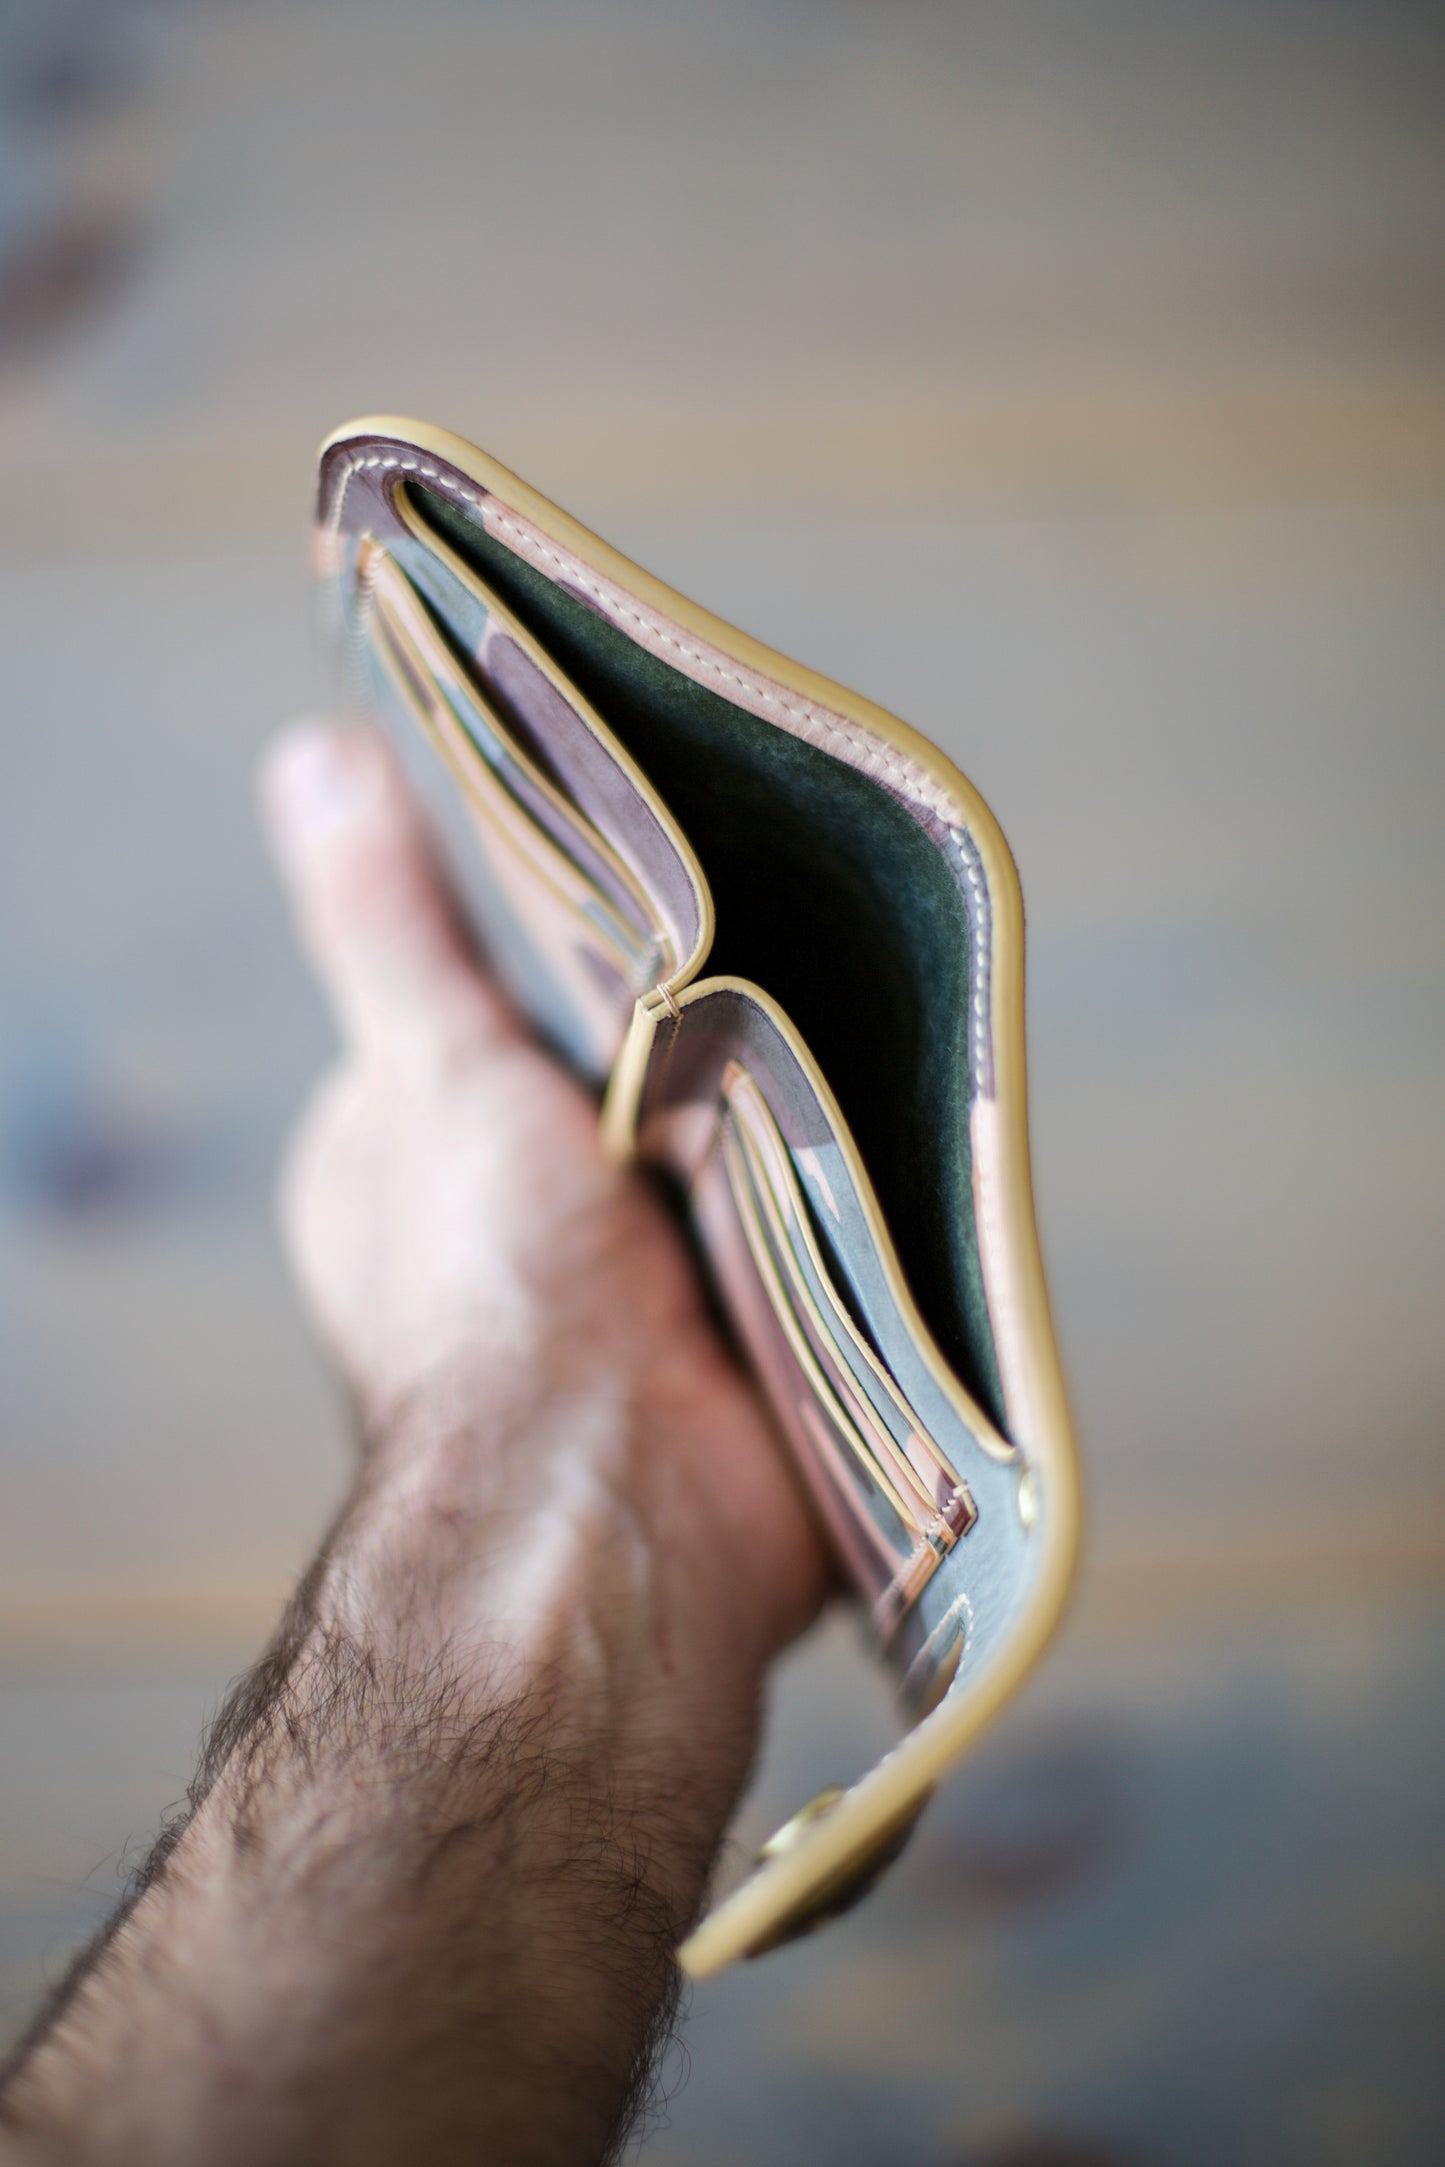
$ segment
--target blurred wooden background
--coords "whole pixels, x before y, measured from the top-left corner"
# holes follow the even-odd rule
[[[887,1890],[835,1934],[696,1993],[686,2044],[692,2073],[648,2147],[657,2162],[1036,2167],[1433,2162],[1443,2156],[1441,1775],[1445,1186],[1445,727],[1445,36],[1427,8],[1092,6],[532,0],[246,0],[188,7],[15,0],[0,23],[0,1468],[0,2027],[16,2028],[184,1783],[200,1722],[263,1633],[342,1479],[343,1424],[293,1310],[268,1225],[269,1174],[287,1121],[328,1046],[252,833],[248,774],[268,728],[329,694],[302,558],[314,441],[354,412],[410,411],[469,433],[679,586],[936,734],[990,796],[1015,847],[1029,900],[1033,1101],[1043,1227],[1090,1465],[1093,1550],[1072,1629],[1035,1689],[943,1797]],[[789,1667],[740,1845],[872,1751],[891,1719],[838,1624]]]

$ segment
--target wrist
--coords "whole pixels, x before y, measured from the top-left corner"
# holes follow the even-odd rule
[[[312,1597],[318,1624],[407,1676],[422,1677],[441,1659],[458,1720],[469,1721],[501,1706],[525,1711],[614,1783],[644,1793],[660,1773],[685,1794],[714,1845],[751,1757],[763,1674],[781,1636],[771,1614],[708,1524],[695,1484],[675,1477],[676,1426],[639,1409],[631,1390],[552,1384],[504,1394],[438,1388],[399,1412],[372,1442],[359,1488],[328,1549]]]
[[[739,1470],[713,1404],[698,1412],[668,1403],[655,1378],[500,1375],[493,1367],[484,1381],[442,1378],[370,1427],[362,1477],[327,1554],[323,1594],[334,1621],[366,1639],[388,1631],[444,1637],[459,1658],[474,1662],[487,1690],[515,1691],[558,1669],[613,1691],[628,1683],[710,1702],[756,1701],[764,1670],[818,1602],[816,1558],[793,1584],[772,1570],[769,1545],[761,1539],[744,1551],[718,1522],[717,1495],[737,1489]],[[789,1533],[801,1510],[781,1463],[768,1468],[780,1490],[778,1521]],[[689,1426],[705,1431],[696,1451],[710,1460],[710,1484],[679,1462]]]

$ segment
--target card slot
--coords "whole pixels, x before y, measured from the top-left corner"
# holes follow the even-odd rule
[[[386,553],[373,545],[365,577],[371,608],[412,657],[427,685],[439,691],[510,795],[536,820],[639,929],[649,928],[653,916],[645,888],[627,862],[517,736],[495,701],[456,655],[405,574]]]
[[[817,1342],[826,1335],[822,1317],[814,1310],[810,1317],[808,1296],[787,1264],[788,1251],[769,1224],[763,1198],[765,1192],[735,1128],[723,1127],[720,1148],[733,1200],[759,1282],[796,1362],[810,1397],[797,1403],[813,1417],[807,1424],[810,1440],[842,1497],[850,1504],[855,1522],[860,1521],[858,1473],[872,1486],[888,1514],[887,1526],[870,1514],[864,1523],[873,1545],[891,1572],[912,1550],[918,1523],[917,1507],[901,1491],[838,1395]]]
[[[492,696],[490,706],[514,722],[513,740],[524,739],[574,809],[584,810],[599,841],[607,839],[644,904],[662,956],[656,982],[678,989],[692,978],[712,944],[714,919],[711,891],[685,834],[650,779],[547,645],[538,640],[493,584],[449,544],[427,516],[425,496],[399,485],[388,506],[403,530],[395,545],[399,564],[424,607],[434,608],[468,671]]]
[[[587,877],[506,788],[449,711],[438,705],[435,688],[418,678],[388,629],[377,628],[372,641],[374,656],[395,695],[447,765],[493,858],[503,856],[521,869],[523,877],[564,909],[565,919],[628,989],[647,977],[651,951],[641,954],[629,931]]]
[[[827,1316],[799,1268],[794,1251],[754,1161],[738,1166],[739,1146],[735,1130],[724,1152],[731,1179],[748,1182],[757,1223],[762,1228],[773,1264],[775,1287],[808,1340],[814,1363],[825,1378],[830,1407],[839,1411],[854,1458],[864,1462],[899,1525],[912,1537],[920,1533],[930,1507],[890,1436],[860,1392],[850,1371],[838,1359]]]
[[[424,600],[389,554],[373,543],[363,575],[372,608],[421,660],[427,677],[437,685],[505,786],[640,929],[650,926],[653,914],[645,887],[623,857],[510,724],[499,703],[455,654]]]
[[[476,686],[461,676],[446,646],[432,634],[419,610],[407,607],[404,575],[381,564],[371,567],[370,624],[372,650],[392,686],[460,784],[474,813],[583,924],[633,994],[655,983],[661,960],[645,897],[611,848],[538,772]],[[611,877],[604,887],[599,864]],[[516,787],[513,776],[523,780],[525,794]],[[488,757],[488,738],[498,757]]]
[[[743,1176],[757,1221],[765,1233],[775,1267],[774,1286],[811,1340],[814,1361],[827,1374],[831,1401],[840,1404],[847,1418],[846,1438],[859,1441],[899,1520],[913,1538],[946,1553],[977,1517],[969,1492],[857,1330],[822,1258],[787,1148],[754,1078],[735,1062],[724,1079],[728,1107],[723,1129],[725,1161],[735,1188]]]
[[[947,1499],[932,1500],[890,1433],[879,1423],[856,1378],[843,1360],[819,1296],[837,1316],[825,1273],[812,1285],[788,1228],[799,1223],[804,1200],[790,1182],[781,1198],[773,1184],[781,1168],[751,1154],[742,1126],[729,1119],[723,1128],[721,1153],[736,1208],[761,1286],[796,1360],[807,1394],[794,1402],[816,1467],[829,1477],[835,1504],[846,1513],[852,1530],[864,1529],[891,1568],[887,1583],[873,1593],[870,1614],[882,1645],[889,1646],[944,1559],[978,1518],[968,1487],[956,1483]],[[888,1516],[886,1526],[877,1519],[880,1503]]]
[[[786,1241],[795,1272],[826,1317],[829,1342],[846,1367],[854,1390],[861,1395],[902,1481],[921,1505],[924,1522],[952,1503],[963,1487],[961,1476],[919,1418],[855,1318],[824,1257],[807,1198],[793,1166],[792,1155],[754,1076],[736,1061],[726,1071],[722,1087],[732,1119],[746,1139],[753,1159],[763,1170],[770,1211],[779,1219],[779,1238]]]

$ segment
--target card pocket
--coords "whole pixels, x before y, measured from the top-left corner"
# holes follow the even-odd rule
[[[359,546],[356,577],[357,613],[374,692],[423,738],[462,795],[473,862],[457,870],[468,878],[481,934],[532,1020],[599,1076],[605,1074],[638,996],[686,970],[688,934],[697,930],[660,900],[634,856],[583,809],[529,731],[516,702],[518,677],[530,661],[505,627],[500,636],[511,659],[511,699],[487,684],[476,660],[459,654],[425,599],[391,551],[367,536]],[[487,618],[495,657],[497,627]],[[559,696],[550,677],[544,690]]]
[[[978,1513],[967,1485],[931,1437],[862,1329],[831,1270],[785,1140],[753,1075],[736,1060],[723,1073],[719,1151],[756,1278],[796,1365],[799,1413],[811,1437],[816,1470],[832,1485],[881,1558],[887,1577],[872,1603],[873,1624],[885,1648],[943,1559],[974,1524]]]
[[[374,651],[393,688],[457,777],[490,841],[510,853],[579,917],[611,967],[635,994],[655,983],[662,950],[645,894],[631,869],[524,748],[493,703],[457,663],[420,597],[387,552],[375,547],[365,568]]]

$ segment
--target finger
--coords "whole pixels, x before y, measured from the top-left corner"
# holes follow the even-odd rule
[[[503,998],[480,973],[465,943],[403,779],[380,738],[368,732],[304,723],[281,735],[263,760],[260,790],[263,822],[295,914],[298,932],[334,1009],[342,1036],[358,1051],[388,1050],[427,1055],[465,1032],[516,1029]]]

